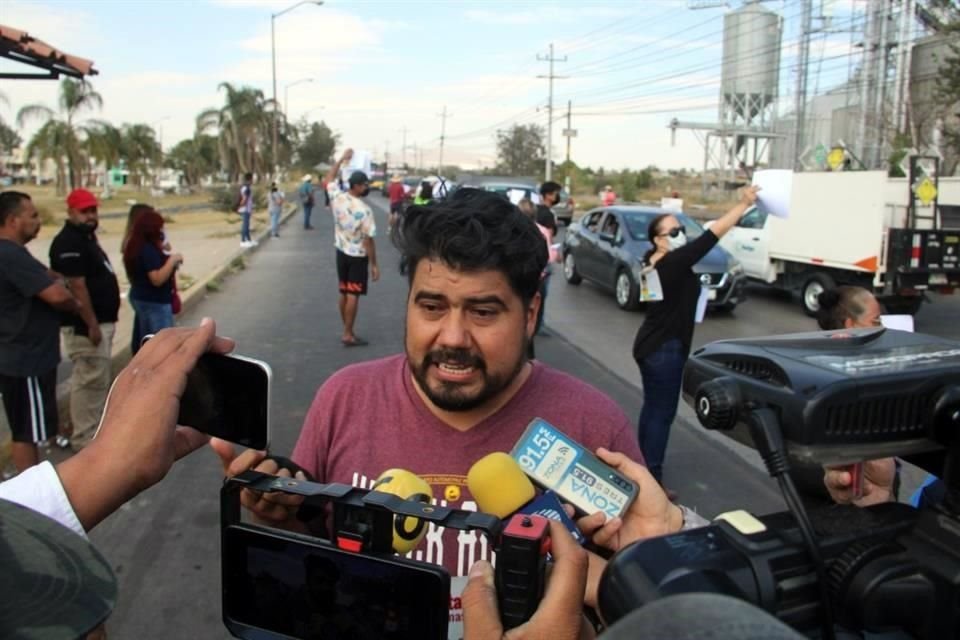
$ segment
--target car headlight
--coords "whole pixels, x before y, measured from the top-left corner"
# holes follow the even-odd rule
[[[741,263],[737,262],[733,262],[728,269],[728,273],[732,276],[738,276],[744,274],[744,269]]]

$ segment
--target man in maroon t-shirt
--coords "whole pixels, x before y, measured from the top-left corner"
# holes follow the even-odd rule
[[[471,511],[477,508],[465,481],[470,466],[488,453],[510,450],[533,418],[540,416],[592,451],[601,447],[643,460],[629,419],[609,397],[589,385],[526,357],[526,348],[534,330],[539,303],[539,277],[547,261],[547,248],[534,222],[501,197],[468,188],[439,204],[409,208],[397,239],[410,281],[406,318],[405,354],[348,366],[330,377],[320,388],[307,415],[291,459],[320,482],[339,482],[367,488],[388,468],[404,468],[420,476],[431,486],[435,503]],[[492,549],[483,535],[432,527],[409,557],[446,566],[452,577],[450,638],[462,637],[460,595],[475,560],[490,559]],[[240,498],[256,515],[276,526],[296,528],[296,497],[285,495],[256,496],[248,492]],[[218,444],[217,448],[231,475],[255,466],[262,472],[291,475],[263,453],[249,451],[237,457]],[[671,505],[651,481],[652,490],[641,490],[638,505],[643,520],[653,511],[666,522],[678,520]]]
[[[395,174],[391,178],[388,188],[388,195],[390,204],[389,221],[389,229],[392,229],[396,224],[402,212],[404,201],[406,198],[406,189],[400,176]]]

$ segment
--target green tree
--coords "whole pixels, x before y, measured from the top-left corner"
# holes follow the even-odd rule
[[[57,137],[61,145],[57,153],[66,157],[67,179],[71,188],[79,186],[83,165],[82,151],[77,120],[82,112],[95,108],[100,109],[103,104],[102,96],[93,89],[91,84],[84,80],[66,78],[61,81],[57,112],[45,105],[37,104],[26,105],[19,110],[17,116],[17,123],[21,128],[32,119],[41,119],[47,124],[54,121],[62,123],[63,127],[57,127],[58,133]],[[43,149],[50,138],[49,128],[44,140],[38,140],[36,144],[28,144],[28,149]],[[62,170],[62,162],[58,162],[58,172],[57,185],[58,191],[63,191]]]
[[[652,173],[649,167],[638,172],[636,179],[636,187],[641,190],[650,189],[653,185],[654,182]]]
[[[109,195],[110,189],[110,182],[107,174],[111,168],[117,166],[121,157],[123,140],[121,130],[117,128],[107,121],[93,120],[83,128],[85,139],[83,144],[88,160],[88,171],[91,175],[95,170],[94,163],[101,163],[104,168],[104,187]]]
[[[236,87],[227,81],[218,85],[225,95],[225,103],[220,109],[207,109],[197,116],[197,133],[216,132],[221,162],[224,169],[230,173],[233,179],[248,172],[263,176],[272,171],[272,134],[274,101],[265,98],[263,91],[250,87]],[[280,150],[281,159],[290,157],[286,121],[281,121],[279,130],[285,134],[277,140],[287,148]]]
[[[16,131],[10,127],[0,118],[0,151],[8,153],[20,146],[22,139]]]
[[[496,141],[498,165],[498,170],[508,175],[519,176],[541,176],[545,164],[544,133],[544,128],[536,123],[527,125],[513,125],[509,130],[498,130],[496,134]]]
[[[121,156],[125,161],[134,183],[138,186],[143,186],[145,177],[150,175],[153,168],[159,166],[162,159],[162,152],[153,128],[146,124],[125,124],[122,128]]]
[[[304,120],[297,126],[300,132],[297,150],[297,165],[304,170],[312,170],[319,164],[332,162],[334,151],[339,141],[339,134],[335,134],[323,121],[319,122],[308,123]]]
[[[166,166],[183,172],[187,184],[194,186],[200,184],[202,179],[217,172],[219,164],[218,140],[213,136],[205,134],[198,134],[190,139],[182,140],[167,153],[165,160]]]

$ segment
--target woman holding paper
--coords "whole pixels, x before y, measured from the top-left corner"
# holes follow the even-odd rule
[[[644,264],[657,272],[662,289],[662,301],[650,304],[643,324],[638,331],[633,346],[633,356],[639,367],[644,388],[644,402],[638,425],[639,442],[649,471],[662,484],[664,459],[671,424],[676,415],[681,386],[683,368],[691,347],[696,312],[701,292],[700,281],[692,269],[741,218],[755,203],[759,187],[754,186],[741,189],[739,202],[717,220],[697,239],[687,244],[684,228],[675,216],[665,213],[654,218],[648,226],[648,237],[653,246],[644,257]]]

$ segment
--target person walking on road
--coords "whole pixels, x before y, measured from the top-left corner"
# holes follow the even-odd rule
[[[275,182],[271,186],[268,205],[268,209],[271,225],[271,235],[275,238],[279,238],[279,229],[280,219],[285,199],[283,192],[279,190]]]
[[[433,188],[431,183],[427,181],[422,181],[420,186],[413,200],[413,204],[420,206],[430,204],[433,199]]]
[[[111,382],[111,349],[120,305],[119,284],[110,260],[99,244],[95,233],[98,226],[98,201],[92,193],[84,189],[74,189],[66,199],[68,220],[53,240],[49,250],[50,268],[65,277],[67,287],[81,304],[80,314],[61,314],[61,336],[67,357],[72,361],[70,407],[72,435],[92,434],[100,421]],[[57,437],[57,444],[65,449],[70,443],[69,432]]]
[[[701,293],[701,283],[692,269],[740,219],[756,201],[757,187],[748,187],[741,191],[740,200],[699,237],[688,244],[684,228],[675,216],[666,213],[656,216],[648,225],[648,237],[653,246],[644,257],[644,264],[656,270],[662,287],[663,301],[650,304],[643,324],[637,332],[633,347],[633,357],[639,367],[643,384],[643,407],[639,418],[638,433],[641,449],[651,473],[662,485],[664,460],[671,425],[676,415],[684,365],[690,351],[698,303]]]
[[[256,241],[252,240],[250,229],[254,202],[252,182],[253,177],[252,173],[246,173],[244,177],[244,182],[240,189],[239,201],[237,211],[242,215],[241,230],[241,247],[245,248],[249,248],[257,245]]]
[[[354,329],[358,311],[359,297],[367,294],[368,278],[376,282],[379,278],[375,241],[376,227],[372,208],[361,199],[368,195],[370,190],[368,177],[363,171],[354,171],[349,178],[347,191],[341,191],[337,177],[342,166],[352,158],[353,150],[348,148],[341,158],[328,172],[325,179],[335,226],[335,239],[339,295],[338,304],[343,325],[342,344],[347,347],[368,345],[366,340],[356,335]]]
[[[32,256],[24,246],[38,235],[41,225],[40,216],[29,194],[13,191],[0,192],[0,392],[12,437],[11,455],[18,473],[39,463],[38,445],[56,436],[58,421],[56,394],[57,366],[60,360],[59,311],[77,314],[82,311],[81,305],[55,274]]]
[[[302,183],[298,190],[298,196],[303,212],[303,228],[306,230],[312,230],[311,219],[312,212],[314,205],[314,186],[312,182],[312,175],[308,174],[302,177]]]
[[[388,190],[388,194],[390,206],[388,228],[388,236],[392,231],[393,227],[397,224],[402,213],[404,203],[406,199],[406,190],[401,177],[395,173],[391,178]]]
[[[559,183],[552,181],[547,181],[540,186],[539,191],[541,198],[541,203],[536,206],[536,222],[540,225],[550,230],[552,237],[556,238],[558,231],[556,217],[551,208],[560,202],[560,196],[562,188]]]
[[[131,286],[128,297],[135,310],[137,325],[134,329],[131,344],[132,353],[137,353],[143,337],[156,333],[162,329],[174,326],[172,305],[175,273],[184,260],[180,253],[165,255],[163,250],[164,236],[163,232],[164,220],[154,209],[141,214],[135,222],[123,254],[124,266]]]

